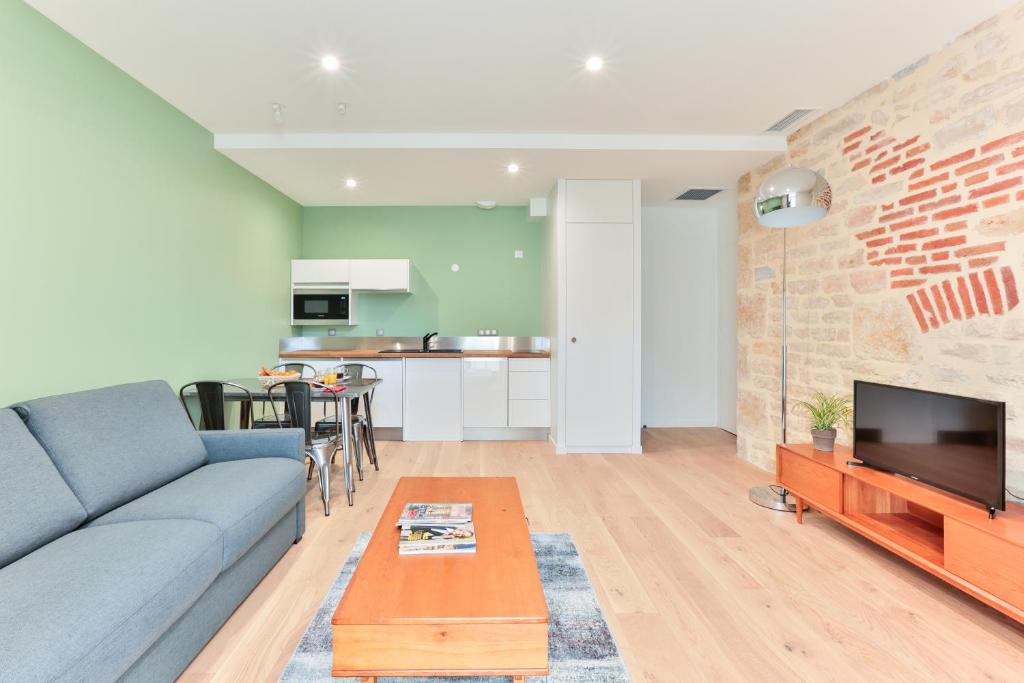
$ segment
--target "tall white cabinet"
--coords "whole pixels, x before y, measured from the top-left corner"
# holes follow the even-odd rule
[[[547,264],[547,334],[553,341],[551,392],[552,438],[559,453],[640,453],[640,311],[640,182],[635,180],[583,180],[567,179],[558,181],[554,210],[547,221],[548,245],[556,251]]]

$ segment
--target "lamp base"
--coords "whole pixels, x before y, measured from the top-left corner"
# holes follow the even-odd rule
[[[775,485],[765,485],[751,488],[749,492],[749,497],[750,501],[762,507],[778,511],[789,512],[795,513],[797,507],[794,499],[790,496],[788,491],[781,486]],[[803,509],[808,509],[808,506],[804,505]]]

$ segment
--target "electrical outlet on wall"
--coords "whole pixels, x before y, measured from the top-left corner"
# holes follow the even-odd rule
[[[329,328],[328,331],[328,336],[336,336],[336,329],[334,328]]]
[[[518,249],[514,251],[514,258],[518,259],[522,259],[524,256],[524,251],[520,249]]]
[[[382,335],[383,337],[385,332],[383,328],[377,328],[376,331],[376,336],[381,337]]]

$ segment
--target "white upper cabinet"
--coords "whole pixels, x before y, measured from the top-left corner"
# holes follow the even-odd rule
[[[334,259],[303,259],[291,261],[291,276],[293,285],[328,285],[349,284],[351,277],[351,264],[350,260]]]
[[[353,290],[373,291],[410,292],[410,261],[406,259],[353,259],[351,263],[351,286]]]
[[[566,222],[597,223],[632,223],[634,219],[633,201],[634,197],[633,181],[628,180],[566,180]]]

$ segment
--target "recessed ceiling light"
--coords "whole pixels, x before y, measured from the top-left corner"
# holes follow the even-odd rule
[[[345,182],[346,187],[352,189],[357,187],[358,181],[354,178],[348,178]]]
[[[340,61],[337,56],[331,55],[326,55],[322,57],[321,64],[323,68],[329,71],[337,71],[340,67]]]
[[[507,171],[511,174],[515,174],[519,172],[520,169],[518,163],[510,163],[507,167]]]
[[[585,65],[587,70],[594,72],[600,71],[603,67],[603,59],[599,56],[590,56],[586,61]]]

